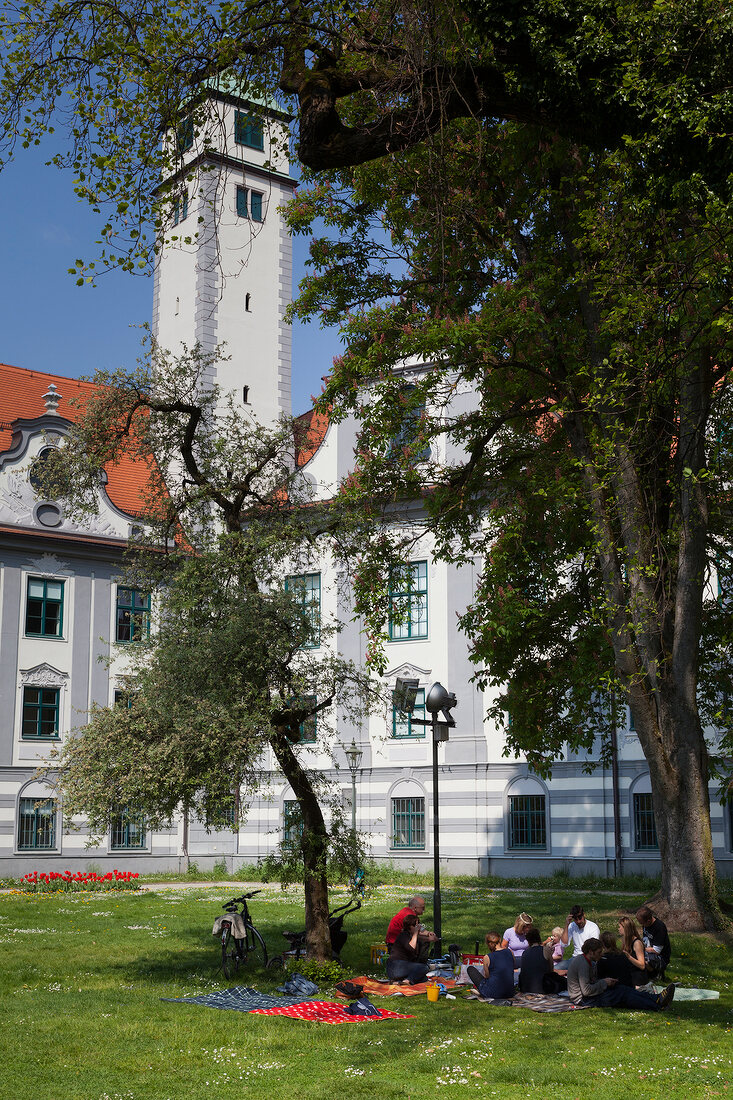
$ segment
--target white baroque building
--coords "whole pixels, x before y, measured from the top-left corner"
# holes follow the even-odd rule
[[[83,724],[92,701],[113,705],[125,659],[124,646],[148,624],[151,608],[145,598],[120,582],[120,560],[136,519],[142,472],[129,464],[113,469],[102,487],[100,516],[80,526],[70,521],[57,501],[38,501],[30,483],[29,464],[66,433],[75,415],[68,402],[84,392],[84,382],[0,365],[0,540],[0,876],[34,869],[83,869],[89,864],[150,871],[225,860],[231,870],[266,855],[287,835],[294,796],[276,772],[238,830],[207,831],[201,822],[177,820],[168,832],[152,832],[143,820],[113,819],[102,845],[88,850],[84,824],[65,834],[59,806],[35,774],[51,750]],[[504,758],[501,732],[485,721],[486,700],[470,681],[473,669],[455,619],[474,597],[475,569],[435,561],[426,535],[414,550],[410,592],[394,587],[394,599],[409,602],[409,620],[395,625],[388,645],[387,683],[405,675],[420,680],[415,718],[425,717],[424,697],[435,679],[457,694],[456,728],[440,750],[441,861],[450,871],[511,876],[548,873],[559,868],[611,876],[622,871],[655,871],[659,864],[648,771],[633,728],[619,729],[617,767],[584,771],[585,760],[572,754],[556,765],[548,782],[532,775],[523,761]],[[153,330],[160,344],[174,353],[197,342],[207,351],[224,342],[231,357],[212,378],[265,423],[290,412],[291,332],[282,319],[292,288],[291,244],[279,209],[296,186],[287,166],[286,118],[274,105],[244,100],[226,91],[213,91],[201,117],[178,128],[179,170],[170,181],[172,224],[154,276]],[[359,727],[340,719],[335,757],[309,735],[300,750],[312,764],[328,772],[350,808],[352,783],[343,750],[353,739],[363,753],[356,778],[356,819],[377,859],[426,870],[432,866],[432,799],[431,740],[424,727],[389,712],[365,718]],[[335,425],[309,411],[302,418],[310,425],[309,448],[300,455],[305,470],[325,494],[350,471],[357,428],[352,420]],[[324,564],[303,577],[315,613],[345,623],[335,642],[345,657],[362,662],[366,643],[343,601],[333,566]],[[715,852],[721,874],[733,874],[733,814],[711,790]],[[404,367],[406,385],[414,368]]]

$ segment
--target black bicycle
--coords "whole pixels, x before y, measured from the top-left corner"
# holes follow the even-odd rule
[[[252,922],[247,901],[262,891],[256,890],[224,903],[224,912],[217,917],[214,924],[213,934],[219,937],[221,948],[221,968],[226,979],[237,973],[239,966],[249,962],[260,968],[267,968],[268,956],[265,941]]]
[[[346,916],[360,909],[363,902],[359,899],[355,901],[349,901],[344,905],[329,912],[328,921],[332,953],[332,959],[340,963],[340,953],[346,942],[348,934],[343,928],[343,923]],[[298,959],[306,955],[306,930],[297,932],[282,932],[283,937],[290,943],[290,949],[273,956],[267,965],[271,969],[279,969],[284,967],[289,960]]]

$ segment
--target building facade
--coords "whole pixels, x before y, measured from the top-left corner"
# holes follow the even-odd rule
[[[147,597],[121,582],[121,556],[135,526],[144,471],[127,464],[109,471],[100,486],[100,514],[80,526],[64,514],[63,502],[38,500],[33,486],[34,464],[65,435],[75,415],[70,402],[86,392],[82,382],[12,367],[0,367],[3,416],[0,443],[0,876],[29,870],[120,866],[147,871],[224,861],[231,870],[266,856],[293,831],[294,797],[270,759],[271,779],[238,828],[210,832],[200,821],[175,820],[168,831],[151,831],[141,817],[114,814],[102,844],[90,849],[83,821],[66,833],[54,790],[37,774],[53,750],[83,724],[92,704],[113,705],[125,668],[125,645],[149,627],[154,610]],[[385,681],[414,676],[420,684],[414,715],[408,719],[393,710],[367,716],[358,725],[337,716],[337,744],[325,746],[316,726],[305,731],[300,751],[307,762],[328,774],[350,812],[353,785],[344,750],[353,740],[362,754],[355,778],[357,827],[367,836],[374,858],[428,871],[432,864],[433,794],[430,733],[422,724],[428,687],[437,679],[457,695],[456,726],[440,752],[441,858],[450,871],[513,876],[565,870],[613,876],[622,870],[655,872],[659,864],[648,770],[631,724],[619,730],[615,770],[569,753],[543,781],[521,760],[504,758],[502,733],[486,721],[487,698],[474,686],[467,642],[456,628],[457,615],[473,600],[477,568],[436,561],[428,535],[420,536],[409,567],[393,580],[391,600],[404,613],[390,622]],[[171,218],[155,274],[152,328],[157,341],[174,354],[197,344],[208,352],[224,342],[226,358],[211,378],[266,424],[290,412],[290,332],[283,320],[292,285],[291,244],[279,208],[294,190],[286,158],[286,119],[275,105],[239,98],[228,89],[214,89],[205,110],[178,128],[179,164],[169,183]],[[303,419],[310,427],[308,449],[300,450],[303,469],[321,493],[328,494],[353,466],[356,426],[350,419],[335,425],[309,411]],[[317,562],[301,578],[313,616],[343,623],[334,643],[344,657],[363,664],[366,642],[351,614],[342,578],[330,562]],[[733,874],[733,814],[711,791],[715,853],[721,874]],[[405,385],[422,368],[404,366]],[[420,503],[415,501],[412,517],[419,528]]]

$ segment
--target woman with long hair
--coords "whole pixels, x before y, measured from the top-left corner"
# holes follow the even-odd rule
[[[632,978],[634,986],[640,987],[649,983],[650,977],[646,970],[644,946],[640,933],[634,921],[629,916],[622,916],[619,921],[618,932],[622,939],[622,949],[632,968]]]
[[[526,937],[526,933],[533,923],[532,917],[523,912],[518,915],[513,926],[506,929],[501,942],[501,949],[509,948],[512,952],[516,961],[519,961],[524,951],[529,946]]]
[[[614,978],[621,984],[630,987],[634,986],[634,971],[626,953],[618,948],[615,935],[609,931],[603,931],[600,937],[600,941],[603,947],[603,954],[597,965],[597,972],[598,978]]]
[[[515,992],[514,979],[514,957],[510,949],[503,947],[501,937],[495,932],[489,932],[485,938],[487,952],[482,961],[482,970],[474,966],[467,966],[467,975],[482,997],[496,999],[507,999],[513,997]]]

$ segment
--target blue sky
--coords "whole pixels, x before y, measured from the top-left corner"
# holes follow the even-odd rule
[[[0,362],[74,377],[92,374],[97,367],[113,369],[133,365],[139,354],[141,332],[137,326],[151,320],[152,280],[116,271],[102,276],[97,286],[77,287],[75,278],[66,272],[76,258],[95,259],[101,219],[74,196],[71,174],[44,165],[44,155],[38,150],[20,150],[15,161],[0,174],[0,202],[3,213],[4,260],[0,277]],[[298,414],[310,406],[310,395],[320,392],[322,378],[341,349],[337,331],[297,323],[293,330],[293,411]],[[308,242],[299,237],[294,242],[295,280],[303,276]]]

